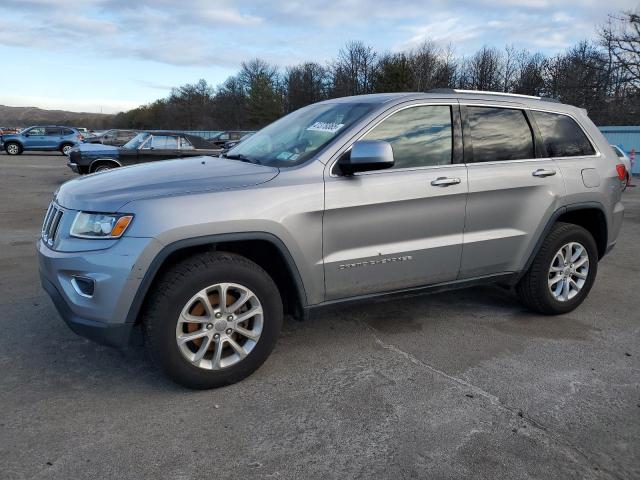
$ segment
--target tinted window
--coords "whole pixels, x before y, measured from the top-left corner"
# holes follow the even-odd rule
[[[66,128],[63,130],[63,134],[66,135],[73,135],[74,133],[74,131],[70,129],[66,129]]]
[[[595,151],[585,134],[573,119],[566,115],[545,112],[533,111],[533,115],[540,132],[549,157],[567,157],[576,156],[593,155]]]
[[[391,144],[395,160],[394,168],[402,168],[450,164],[452,153],[452,131],[451,110],[449,106],[422,106],[404,109],[386,119],[362,138],[369,140],[384,140]]]
[[[624,153],[616,146],[612,146],[614,150],[614,151],[618,157],[622,158],[624,157]]]
[[[151,141],[151,148],[158,149],[178,149],[178,137],[174,136],[154,136]]]
[[[514,109],[487,107],[468,107],[469,121],[473,146],[474,162],[481,162],[535,158],[533,138],[531,129],[523,111]]]
[[[25,133],[31,135],[44,135],[45,130],[44,127],[35,127],[30,129],[23,133]]]
[[[50,136],[56,136],[61,134],[61,129],[56,127],[46,127],[45,130],[45,135]]]

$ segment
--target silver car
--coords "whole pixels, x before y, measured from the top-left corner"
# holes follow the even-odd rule
[[[624,165],[626,172],[625,177],[622,181],[622,186],[623,190],[626,190],[632,173],[632,167],[630,158],[626,154],[619,146],[611,145],[618,158],[618,161]]]
[[[38,246],[41,280],[67,324],[77,333],[109,345],[126,345],[141,331],[148,349],[158,366],[176,382],[192,388],[210,388],[236,382],[255,371],[263,363],[276,343],[285,313],[304,318],[312,311],[337,304],[495,282],[511,285],[527,308],[545,315],[562,314],[580,306],[594,283],[599,261],[615,244],[624,217],[616,154],[582,109],[535,97],[478,92],[440,91],[432,93],[375,94],[330,100],[302,108],[263,129],[220,158],[200,157],[133,166],[69,181],[58,189],[47,212]]]

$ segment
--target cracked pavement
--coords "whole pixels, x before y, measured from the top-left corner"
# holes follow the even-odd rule
[[[626,218],[617,248],[601,262],[596,283],[586,302],[578,310],[560,317],[541,317],[522,309],[511,292],[492,286],[330,310],[303,322],[288,320],[273,355],[256,374],[236,385],[214,391],[192,392],[174,385],[153,369],[142,348],[121,351],[93,344],[69,332],[38,283],[34,244],[50,195],[61,182],[73,177],[61,155],[25,155],[13,158],[0,153],[0,297],[2,334],[0,338],[0,473],[1,479],[140,478],[196,479],[211,475],[221,478],[335,479],[356,478],[640,479],[640,252],[640,187],[625,192]]]

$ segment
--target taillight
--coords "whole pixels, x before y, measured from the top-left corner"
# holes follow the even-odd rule
[[[620,180],[623,181],[626,179],[627,174],[625,166],[622,164],[617,164],[616,167],[617,173]]]

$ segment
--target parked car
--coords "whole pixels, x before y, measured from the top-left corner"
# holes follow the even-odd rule
[[[94,134],[91,138],[85,139],[85,143],[98,143],[106,145],[121,146],[126,144],[138,134],[138,131],[133,130],[111,129],[103,132]]]
[[[242,137],[248,133],[255,133],[250,131],[222,131],[210,139],[209,140],[214,146],[222,148],[226,142],[233,141],[239,141]]]
[[[352,302],[492,283],[513,286],[525,307],[548,316],[571,312],[583,302],[595,281],[599,260],[614,247],[622,224],[621,178],[614,152],[584,110],[534,97],[451,90],[447,93],[404,93],[368,95],[329,100],[297,110],[255,134],[222,157],[203,157],[153,163],[73,180],[60,186],[46,215],[38,248],[42,284],[73,331],[102,343],[125,346],[140,327],[154,362],[174,381],[192,388],[210,388],[236,382],[252,373],[265,361],[278,339],[285,312],[303,318],[322,308]]]
[[[0,135],[12,134],[19,133],[20,129],[13,127],[0,127]]]
[[[33,126],[25,129],[18,133],[0,136],[0,149],[4,149],[7,154],[12,155],[17,155],[21,154],[25,151],[60,151],[63,155],[67,155],[73,146],[76,145],[84,139],[81,133],[75,128],[62,126]]]
[[[615,145],[611,145],[619,160],[625,166],[626,173],[625,177],[623,181],[623,187],[622,185],[623,190],[626,190],[632,173],[632,167],[630,159],[622,149]]]
[[[104,171],[123,166],[139,164],[152,161],[204,155],[218,155],[221,150],[211,148],[210,144],[200,137],[178,132],[166,131],[148,131],[139,133],[122,147],[101,144],[85,143],[80,144],[69,151],[69,160],[68,165],[75,173],[94,173]]]
[[[222,148],[222,152],[220,153],[225,153],[253,135],[256,132],[249,132],[251,133],[247,133],[239,139],[235,140],[232,140],[225,142]]]

